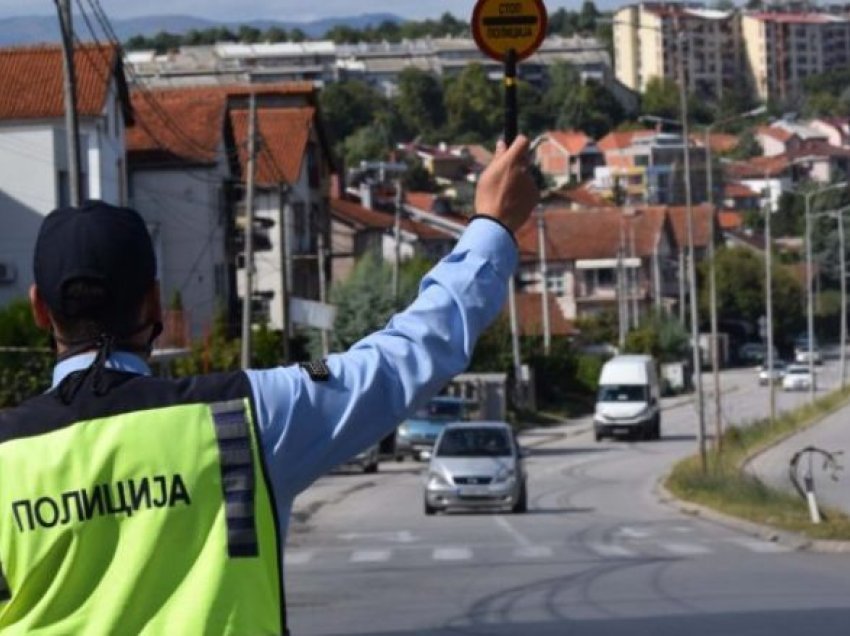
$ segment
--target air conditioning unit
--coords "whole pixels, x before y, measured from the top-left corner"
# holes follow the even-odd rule
[[[16,276],[17,272],[14,264],[6,262],[0,262],[0,284],[7,284],[12,283],[16,280]]]

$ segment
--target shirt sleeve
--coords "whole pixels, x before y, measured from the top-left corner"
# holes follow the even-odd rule
[[[377,442],[394,429],[413,409],[434,395],[455,375],[467,369],[477,338],[498,314],[505,302],[508,281],[517,266],[517,250],[511,235],[498,224],[484,219],[472,221],[451,253],[439,263],[422,279],[417,299],[406,309],[393,317],[385,328],[364,338],[344,353],[328,356],[329,381],[314,381],[298,366],[248,371],[254,394],[260,435],[270,478],[279,503],[292,498],[333,467]]]

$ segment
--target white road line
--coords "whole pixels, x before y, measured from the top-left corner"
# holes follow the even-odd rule
[[[553,555],[553,551],[551,547],[545,546],[534,546],[530,545],[516,548],[514,552],[515,556],[519,558],[538,559],[548,558]]]
[[[445,561],[452,561],[469,560],[472,556],[472,550],[467,547],[445,547],[441,548],[434,548],[431,559]]]
[[[516,542],[521,547],[526,547],[535,545],[531,540],[515,528],[502,516],[494,517],[496,524],[508,533]]]
[[[666,550],[677,555],[687,556],[708,554],[713,551],[709,548],[700,544],[688,543],[664,542],[659,544]]]
[[[349,561],[355,563],[364,563],[383,562],[388,560],[391,555],[391,550],[385,549],[366,549],[352,552]]]
[[[627,527],[623,527],[618,529],[616,533],[622,536],[629,538],[638,539],[650,537],[652,533],[650,531],[637,528]]]
[[[600,556],[607,557],[630,557],[637,556],[635,552],[621,545],[610,543],[592,543],[587,545],[593,552]]]
[[[284,555],[284,565],[303,565],[309,562],[313,557],[314,553],[311,551],[287,551]]]
[[[781,553],[790,552],[792,548],[776,543],[757,539],[743,538],[730,538],[730,542],[757,553]]]

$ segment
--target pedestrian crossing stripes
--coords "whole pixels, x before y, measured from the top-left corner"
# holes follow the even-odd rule
[[[509,559],[521,562],[530,562],[591,556],[603,559],[636,559],[654,557],[698,558],[721,553],[732,553],[742,550],[758,554],[777,554],[789,552],[791,548],[772,542],[750,537],[728,537],[724,539],[699,541],[634,540],[589,542],[581,545],[569,544],[555,546],[549,545],[500,546],[496,545],[478,546],[451,545],[445,546],[407,545],[403,547],[380,547],[313,549],[290,549],[285,552],[285,566],[297,567],[320,563],[326,564],[344,562],[364,565],[403,560],[420,562],[427,561],[447,563],[476,561],[487,562]]]

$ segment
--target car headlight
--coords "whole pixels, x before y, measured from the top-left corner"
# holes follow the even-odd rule
[[[606,416],[600,413],[595,413],[595,418],[597,421],[605,423],[607,420]]]
[[[410,436],[410,432],[408,426],[405,424],[401,424],[397,429],[397,435],[400,437],[408,437]]]
[[[497,483],[502,483],[514,478],[516,472],[512,469],[506,468],[501,468],[496,475],[494,481]]]
[[[440,473],[436,472],[430,472],[428,478],[428,487],[450,487],[451,485],[444,475]]]

